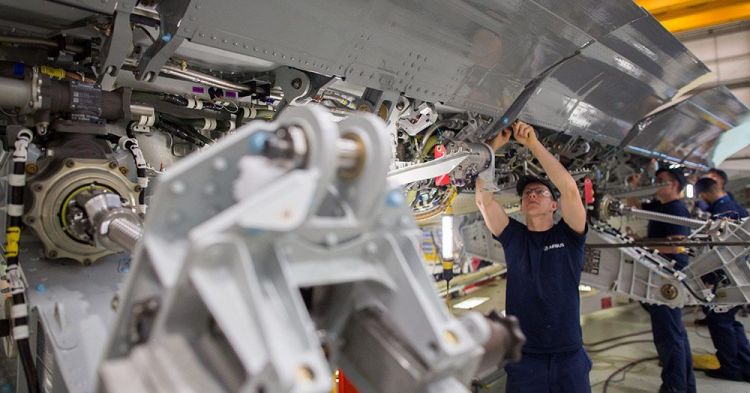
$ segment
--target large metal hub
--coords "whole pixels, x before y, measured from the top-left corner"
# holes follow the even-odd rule
[[[97,191],[111,192],[120,196],[126,205],[135,206],[140,188],[128,179],[119,171],[117,166],[105,160],[77,159],[67,159],[56,169],[52,169],[51,174],[37,177],[28,185],[34,200],[23,220],[26,224],[32,227],[44,245],[46,256],[51,259],[70,258],[89,265],[102,257],[115,252],[96,247],[90,234],[85,231],[85,214],[82,206],[78,206],[77,197],[86,192]]]

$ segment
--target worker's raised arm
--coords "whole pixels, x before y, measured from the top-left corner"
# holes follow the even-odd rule
[[[503,208],[494,198],[492,192],[484,191],[485,184],[481,179],[477,178],[476,184],[475,199],[477,205],[482,215],[486,225],[493,235],[499,236],[509,224],[509,218]],[[510,138],[511,134],[510,130],[503,130],[490,144],[494,152],[507,143]]]
[[[560,205],[562,216],[565,222],[571,229],[580,234],[584,233],[586,224],[586,211],[582,201],[578,187],[575,181],[568,171],[561,164],[539,141],[533,128],[528,124],[521,122],[517,122],[513,124],[514,137],[517,141],[528,148],[540,163],[549,178],[560,192]]]

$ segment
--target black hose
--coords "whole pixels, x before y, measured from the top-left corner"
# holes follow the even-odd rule
[[[176,118],[167,114],[159,113],[159,122],[168,126],[170,126],[174,129],[178,129],[182,133],[190,136],[192,140],[196,140],[200,141],[204,145],[211,144],[215,141],[205,136],[190,126],[184,126],[179,123],[182,123],[181,119]]]
[[[173,104],[178,106],[187,107],[189,102],[187,98],[177,95],[168,94],[164,94],[161,96],[161,100],[165,102]]]
[[[632,344],[645,343],[653,343],[653,339],[644,339],[642,340],[636,340],[626,341],[611,345],[603,348],[587,349],[586,350],[587,353],[598,353],[602,352],[623,346]]]
[[[631,369],[637,365],[642,363],[659,359],[657,355],[653,357],[650,357],[641,359],[631,362],[612,373],[605,381],[603,389],[603,393],[606,393],[610,384],[615,376],[622,372],[624,375]]]
[[[174,136],[187,141],[195,145],[200,147],[205,146],[206,143],[201,141],[200,139],[195,138],[191,135],[184,129],[175,124],[160,118],[157,121],[155,125],[158,128]]]
[[[588,347],[592,346],[596,346],[616,341],[620,339],[627,338],[640,335],[647,334],[652,332],[653,331],[649,329],[649,330],[642,331],[628,334],[610,338],[596,342],[590,343],[584,343],[584,346]]]
[[[12,328],[12,334],[19,350],[19,354],[30,393],[39,393],[39,382],[29,342],[28,313],[25,296],[25,286],[19,270],[19,249],[24,201],[25,178],[28,147],[33,138],[33,133],[27,129],[22,129],[17,136],[12,158],[13,164],[11,174],[8,179],[9,188],[7,210],[6,245],[5,255],[7,266],[7,274],[12,296],[13,306],[11,310]]]

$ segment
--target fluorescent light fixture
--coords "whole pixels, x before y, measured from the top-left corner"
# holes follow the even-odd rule
[[[590,286],[581,284],[578,289],[579,289],[580,292],[590,292],[592,291],[592,287]]]
[[[443,260],[452,260],[454,256],[454,240],[453,238],[454,216],[450,214],[446,214],[442,216],[442,241],[441,254]]]
[[[687,198],[694,198],[694,185],[692,184],[688,184],[686,187],[686,194]]]
[[[472,297],[454,305],[453,308],[468,310],[472,309],[486,302],[491,298],[487,297]]]

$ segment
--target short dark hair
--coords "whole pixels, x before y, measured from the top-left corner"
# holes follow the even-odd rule
[[[714,192],[721,191],[721,187],[719,187],[719,183],[709,177],[705,177],[695,182],[695,195],[699,195],[703,192]]]
[[[525,188],[528,184],[534,183],[538,183],[544,185],[550,192],[553,200],[557,201],[558,197],[556,190],[552,183],[546,179],[541,178],[533,176],[522,176],[519,180],[516,185],[516,190],[519,197],[523,197],[523,193]]]
[[[665,168],[659,168],[656,173],[657,177],[662,172],[670,173],[669,174],[671,178],[678,183],[679,187],[679,191],[681,191],[686,187],[687,181],[681,169]]]
[[[722,170],[717,168],[712,168],[707,171],[710,173],[714,173],[720,177],[721,177],[725,186],[728,182],[728,177],[725,171]]]

